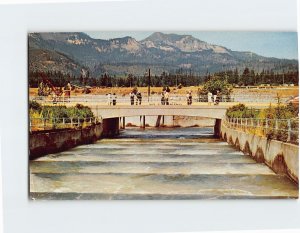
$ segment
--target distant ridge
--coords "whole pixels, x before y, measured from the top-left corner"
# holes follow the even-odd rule
[[[181,69],[186,69],[199,74],[204,74],[207,72],[216,72],[225,69],[244,69],[246,66],[257,71],[264,69],[279,72],[283,69],[294,71],[298,69],[298,60],[272,58],[261,56],[250,51],[246,52],[234,51],[219,45],[213,45],[189,35],[167,34],[159,32],[155,32],[143,40],[139,41],[129,36],[105,40],[92,38],[85,33],[79,32],[59,33],[32,33],[28,34],[29,44],[29,50],[34,52],[29,54],[30,60],[35,62],[30,64],[30,69],[46,70],[48,69],[69,72],[77,74],[81,67],[87,67],[93,76],[98,76],[105,72],[115,75],[125,75],[129,73],[136,75],[144,75],[146,68],[151,68],[155,74],[160,74],[164,71],[169,72]],[[66,58],[53,62],[46,62],[45,55],[42,60],[34,58],[30,56],[41,56],[41,51],[48,51],[49,54],[60,54],[56,57],[63,56]]]

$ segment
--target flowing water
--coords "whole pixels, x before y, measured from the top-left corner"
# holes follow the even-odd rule
[[[100,140],[93,144],[80,146],[64,152],[48,155],[30,162],[30,198],[35,199],[199,199],[208,198],[212,199],[257,198],[295,198],[299,195],[297,185],[284,176],[276,174],[264,164],[257,163],[248,156],[240,152],[225,142],[212,138],[213,128],[207,128],[143,129],[133,128],[122,131],[117,138]]]

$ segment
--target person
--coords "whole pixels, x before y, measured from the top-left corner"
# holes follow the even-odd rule
[[[142,99],[141,91],[140,93],[138,90],[137,95],[137,104],[141,105]]]
[[[108,105],[111,105],[111,93],[108,93],[107,96],[107,101]]]
[[[211,105],[212,103],[212,94],[209,90],[208,95],[208,105]]]
[[[167,90],[165,93],[164,99],[165,97],[165,104],[168,105],[169,105],[169,93]]]
[[[56,104],[57,102],[57,96],[55,92],[53,90],[52,95],[53,104]]]
[[[44,83],[42,82],[40,82],[38,89],[38,95],[40,96],[44,95]]]
[[[189,95],[189,105],[193,104],[192,103],[192,94],[190,90]]]
[[[113,93],[112,100],[113,105],[117,105],[116,104],[117,97],[115,93]]]
[[[186,96],[187,100],[187,105],[191,105],[192,103],[192,96],[191,91],[188,91]]]
[[[217,97],[216,90],[213,94],[213,99],[214,105],[216,105],[216,101]]]
[[[71,92],[72,89],[72,87],[69,81],[67,84],[67,86],[66,90],[70,90]]]
[[[72,89],[70,82],[68,82],[64,91],[64,95],[68,100],[70,102],[71,89]]]
[[[187,93],[186,95],[187,105],[189,105],[189,92],[187,90],[186,94]]]
[[[219,104],[220,98],[220,92],[221,91],[217,90],[215,101],[215,103],[213,104],[218,105]]]
[[[161,94],[161,104],[164,105],[165,105],[165,94],[164,90]]]
[[[197,94],[198,100],[196,101],[201,102],[201,88],[198,88],[197,90]]]
[[[133,90],[130,94],[130,101],[131,105],[134,105],[134,101],[135,95],[133,92]]]

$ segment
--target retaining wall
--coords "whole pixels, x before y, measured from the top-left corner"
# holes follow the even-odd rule
[[[72,129],[54,130],[46,132],[45,131],[35,132],[29,134],[29,158],[32,159],[51,153],[55,153],[69,149],[78,145],[85,144],[93,143],[101,137],[103,129],[102,125],[103,124],[100,123],[81,129]]]
[[[274,140],[268,140],[267,138],[247,133],[229,128],[223,123],[221,127],[221,137],[230,144],[235,145],[237,148],[255,159],[257,162],[264,163],[270,167],[275,173],[284,174],[288,176],[297,183],[299,182],[299,146]]]

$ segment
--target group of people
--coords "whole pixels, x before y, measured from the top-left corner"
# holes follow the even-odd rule
[[[130,92],[130,104],[133,105],[141,105],[142,101],[142,96],[141,92],[137,90],[134,90]],[[208,105],[210,105],[213,103],[214,105],[218,105],[220,100],[220,91],[217,91],[213,94],[212,92],[208,92],[207,96],[208,100]],[[165,89],[165,90],[162,91],[161,96],[161,104],[164,105],[169,105],[170,91],[169,91]],[[115,93],[111,94],[112,93],[108,93],[107,96],[107,101],[108,105],[116,105],[117,101],[117,97]],[[188,90],[186,96],[187,105],[192,105],[193,99],[192,95],[192,91]]]
[[[214,105],[218,105],[220,100],[219,99],[220,92],[218,91],[217,90],[215,94],[213,94],[210,92],[208,92],[208,105],[212,105],[210,104],[214,103]]]
[[[111,94],[112,93],[108,93],[107,96],[107,101],[108,105],[116,105],[117,101],[117,97],[115,93]]]
[[[142,101],[142,95],[140,91],[132,91],[130,94],[130,104],[132,105],[136,104],[137,105],[141,105]]]

